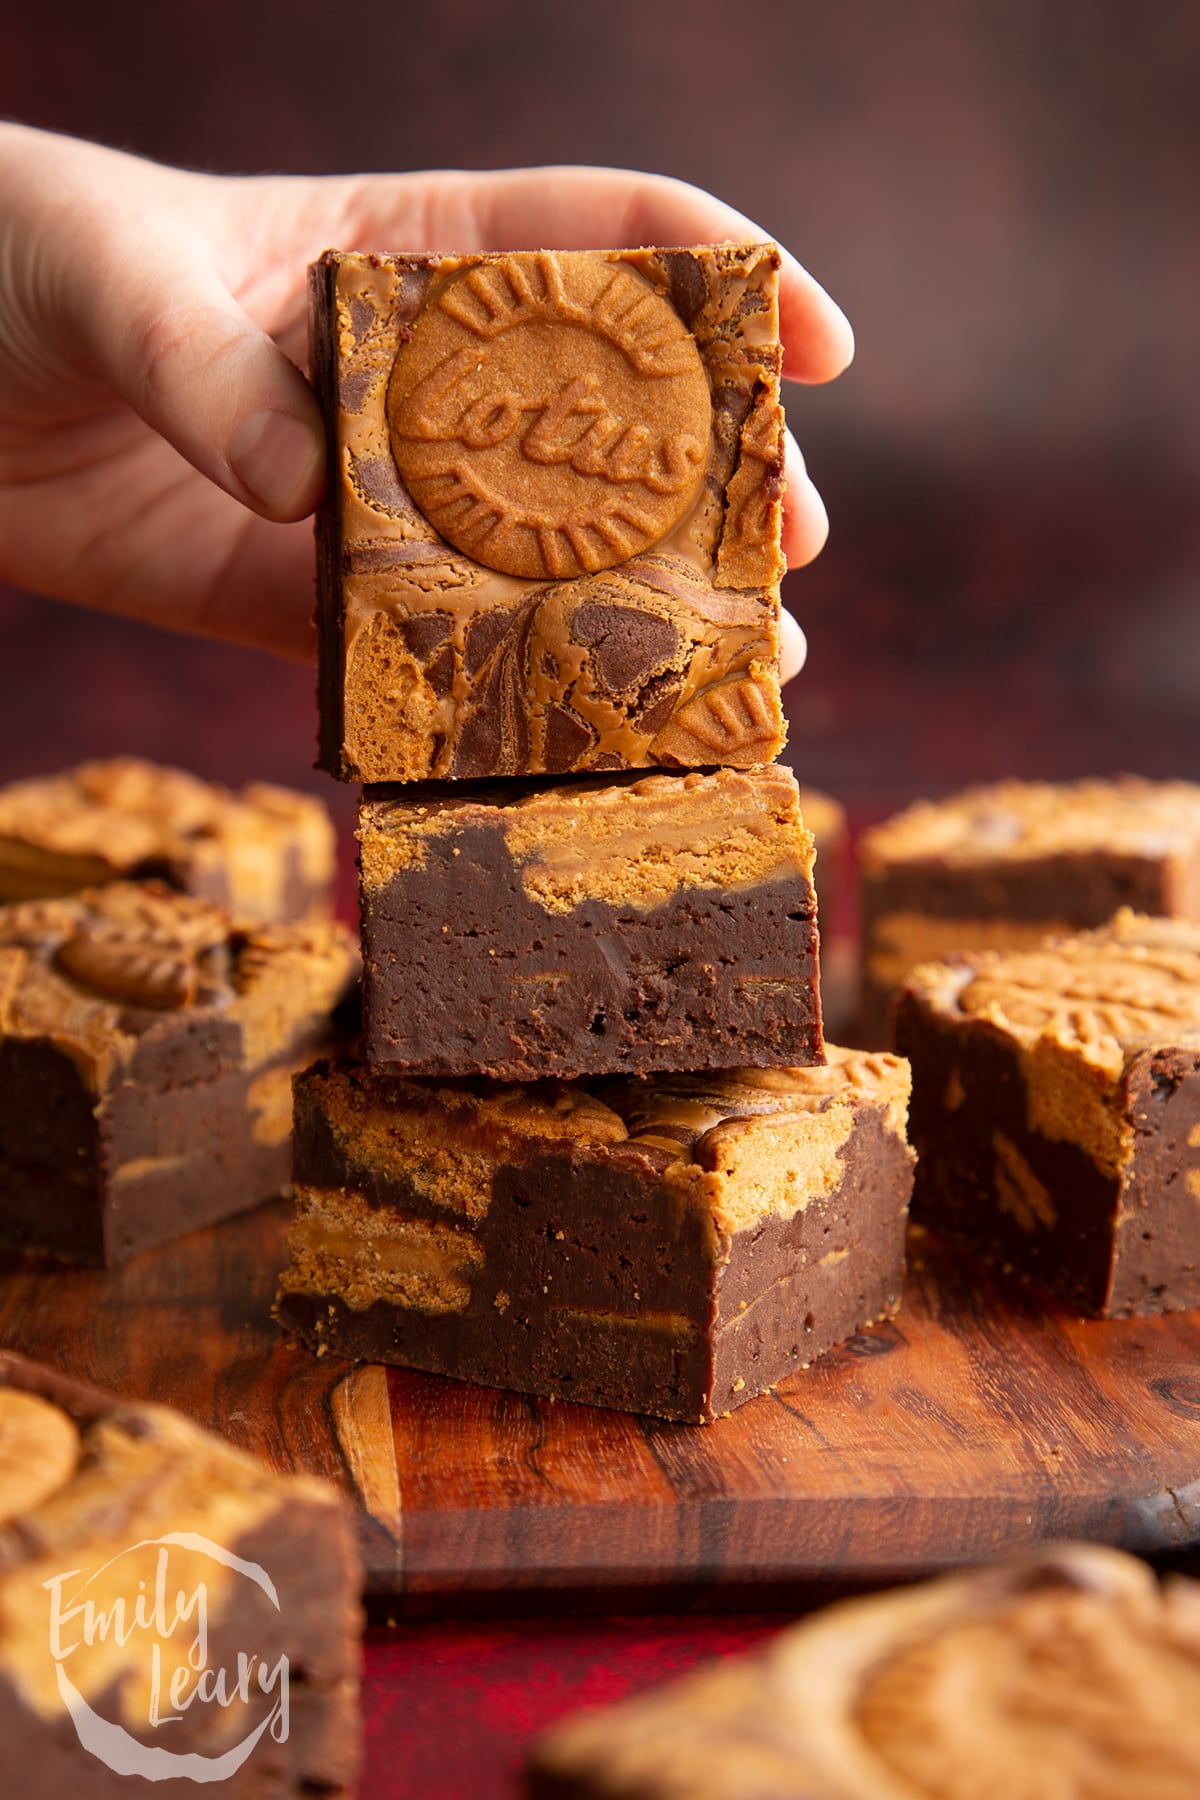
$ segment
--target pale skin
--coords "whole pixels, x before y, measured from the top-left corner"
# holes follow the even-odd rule
[[[0,128],[0,581],[161,625],[304,656],[312,655],[312,514],[323,486],[323,437],[316,401],[300,370],[306,355],[306,265],[327,248],[486,250],[747,241],[771,234],[704,191],[665,177],[598,167],[318,177],[229,177],[189,173],[17,125]],[[854,354],[851,328],[838,306],[786,250],[780,291],[786,377],[798,382],[821,383],[840,373]],[[791,567],[811,561],[828,535],[825,509],[789,432],[783,545]],[[786,614],[782,659],[786,678],[804,664],[804,634]]]

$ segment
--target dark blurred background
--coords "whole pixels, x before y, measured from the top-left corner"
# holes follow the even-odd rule
[[[813,568],[789,576],[785,596],[810,633],[809,669],[789,690],[790,758],[803,780],[843,797],[860,823],[918,794],[1007,773],[1056,776],[1127,769],[1200,778],[1200,15],[1194,0],[966,0],[792,0],[608,0],[598,8],[563,0],[444,0],[426,7],[209,0],[107,5],[62,0],[55,7],[10,9],[0,61],[0,112],[170,161],[226,171],[319,171],[593,161],[657,168],[713,188],[794,249],[845,306],[859,334],[857,364],[828,390],[790,390],[789,415],[834,520],[830,545]],[[0,778],[122,748],[180,761],[225,780],[250,773],[330,789],[311,769],[314,710],[308,671],[233,648],[162,634],[43,601],[0,593]]]

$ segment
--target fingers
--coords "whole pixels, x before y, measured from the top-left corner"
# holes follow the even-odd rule
[[[780,615],[780,683],[785,684],[801,672],[805,664],[807,656],[807,644],[804,632],[793,616],[785,610]]]
[[[624,170],[567,166],[482,174],[450,172],[400,178],[377,176],[363,178],[351,205],[356,217],[357,244],[342,247],[377,247],[381,242],[413,249],[495,250],[762,241],[772,234],[703,190],[672,178]],[[824,382],[839,374],[853,358],[853,332],[841,309],[789,251],[781,250],[780,305],[786,377],[803,382]]]
[[[319,496],[323,465],[323,434],[316,400],[297,369],[241,310],[206,263],[201,249],[181,237],[165,244],[160,235],[152,268],[127,266],[119,243],[104,272],[103,300],[78,296],[81,330],[90,333],[97,369],[129,406],[195,466],[232,495],[266,517],[279,521],[299,519],[312,510]]]
[[[214,265],[210,179],[168,170],[91,145],[29,132],[40,141],[26,163],[37,172],[22,188],[24,263],[15,272],[10,304],[22,309],[46,356],[74,369],[76,409],[87,406],[88,378],[115,393],[192,464],[237,499],[272,520],[298,520],[317,503],[323,474],[323,433],[316,401],[299,371],[239,305]]]
[[[783,548],[789,567],[800,567],[814,560],[828,540],[829,522],[823,500],[808,474],[805,459],[789,428],[785,433],[785,487],[783,503]]]

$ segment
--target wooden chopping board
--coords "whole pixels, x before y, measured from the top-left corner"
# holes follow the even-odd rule
[[[795,1606],[850,1588],[917,1576],[1072,1535],[1176,1557],[1200,1546],[1200,1313],[1125,1322],[1084,1322],[1000,1279],[921,1232],[913,1232],[904,1308],[895,1323],[871,1329],[711,1428],[681,1426],[509,1394],[404,1371],[316,1358],[281,1337],[269,1314],[289,1216],[280,1202],[107,1272],[62,1269],[28,1257],[0,1259],[0,1343],[128,1396],[168,1402],[281,1469],[305,1469],[340,1481],[359,1505],[369,1590],[392,1613],[707,1605]]]

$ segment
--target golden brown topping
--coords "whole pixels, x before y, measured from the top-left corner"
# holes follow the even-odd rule
[[[551,913],[565,914],[589,899],[649,911],[683,889],[720,887],[726,891],[775,880],[809,880],[814,846],[800,818],[796,780],[789,769],[769,767],[754,770],[648,777],[635,782],[585,780],[524,792],[498,787],[475,791],[469,799],[430,803],[420,800],[366,800],[360,812],[361,870],[366,887],[381,887],[406,868],[423,866],[431,843],[480,826],[501,833],[524,893]]]
[[[771,760],[782,739],[782,714],[776,684],[752,668],[749,674],[705,688],[679,710],[653,740],[650,752],[661,761],[687,766],[699,763],[725,763],[740,767]]]
[[[226,945],[231,927],[227,913],[209,902],[175,893],[156,883],[136,884],[117,883],[86,896],[74,932],[57,949],[56,963],[73,979],[119,1002],[147,1008],[173,1008],[192,1004],[205,988],[213,1000],[223,988],[221,962],[210,954]]]
[[[140,1033],[157,1021],[137,1019],[128,1009],[173,1010],[194,1006],[221,1008],[224,1021],[240,1030],[243,1066],[250,1067],[289,1048],[300,1032],[312,1030],[336,1006],[354,975],[358,959],[347,928],[330,921],[239,930],[221,907],[152,883],[112,883],[67,899],[0,908],[0,1010],[6,1032],[25,1038],[50,1038],[78,1062],[98,1089],[135,1053]]]
[[[488,567],[526,578],[553,579],[608,567],[662,540],[693,506],[709,462],[712,400],[697,348],[668,300],[631,267],[595,253],[513,253],[463,270],[436,287],[396,362],[388,399],[393,454],[412,496],[443,537]]]
[[[957,992],[957,1008],[1013,1033],[1027,1044],[1044,1035],[1078,1047],[1089,1060],[1120,1067],[1129,1051],[1151,1044],[1178,1044],[1200,1038],[1200,928],[1176,921],[1143,919],[1125,910],[1107,928],[1048,941],[1037,951],[983,954],[972,959]]]
[[[1059,784],[1011,781],[970,789],[939,802],[921,801],[863,835],[862,850],[865,866],[929,857],[964,865],[1095,850],[1159,858],[1175,847],[1193,848],[1200,839],[1200,785],[1122,777],[1110,781],[1090,780]]]
[[[858,1706],[858,1722],[871,1748],[919,1794],[942,1800],[983,1800],[1002,1792],[1007,1800],[1121,1800],[1189,1800],[1200,1788],[1200,1589],[1188,1583],[1163,1594],[1153,1588],[1116,1596],[1053,1586],[954,1625],[894,1657],[869,1683]]]
[[[906,1108],[909,1085],[908,1064],[901,1058],[885,1053],[848,1051],[827,1045],[828,1063],[812,1067],[776,1069],[746,1069],[699,1075],[656,1075],[646,1081],[618,1081],[600,1090],[604,1101],[625,1119],[632,1141],[708,1163],[708,1136],[754,1118],[789,1119],[825,1110],[831,1103],[853,1099]]]
[[[80,1448],[78,1431],[70,1417],[50,1402],[16,1388],[0,1388],[0,1526],[32,1510],[67,1484],[77,1467]]]
[[[79,917],[78,907],[72,901],[64,899],[28,900],[0,908],[0,943],[34,949],[52,947],[74,933]]]

